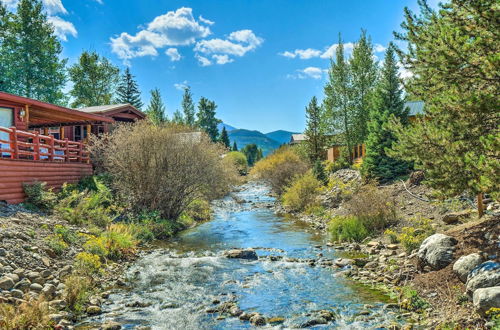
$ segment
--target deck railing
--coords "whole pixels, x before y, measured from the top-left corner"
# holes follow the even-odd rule
[[[37,132],[29,132],[18,130],[14,127],[8,128],[0,126],[0,158],[7,159],[19,159],[39,161],[69,162],[90,163],[90,156],[85,144],[81,142],[69,141],[67,138],[63,140],[56,139],[52,136],[48,136],[42,135]],[[2,139],[8,135],[8,140]]]

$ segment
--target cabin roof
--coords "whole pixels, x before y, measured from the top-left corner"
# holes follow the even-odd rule
[[[299,134],[292,134],[291,138],[291,142],[299,142],[307,140],[307,138],[305,134],[301,134],[301,133]]]
[[[425,103],[422,101],[410,101],[405,103],[405,107],[408,107],[409,109],[409,116],[423,115],[424,113],[424,107]]]
[[[112,104],[110,105],[106,105],[87,107],[79,109],[78,110],[83,112],[102,115],[107,116],[111,116],[115,114],[120,112],[127,111],[135,114],[139,118],[143,119],[147,116],[143,112],[139,110],[130,104]]]
[[[97,114],[87,113],[81,111],[60,106],[4,92],[0,92],[0,103],[5,106],[20,107],[24,108],[28,105],[29,109],[29,113],[28,117],[29,121],[29,127],[33,128],[59,126],[64,126],[80,124],[86,124],[108,122],[113,123],[115,121],[111,118],[102,116]]]

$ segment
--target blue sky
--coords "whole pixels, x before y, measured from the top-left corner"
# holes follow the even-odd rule
[[[376,55],[382,59],[384,47],[393,39],[392,32],[398,29],[403,19],[403,9],[406,5],[415,11],[417,0],[209,0],[178,1],[174,0],[43,0],[47,13],[63,43],[65,57],[73,64],[83,50],[95,50],[123,69],[129,65],[142,90],[143,102],[148,103],[150,90],[156,87],[160,88],[170,116],[180,105],[183,85],[189,84],[196,100],[202,95],[218,103],[218,117],[227,123],[240,128],[255,129],[267,132],[280,129],[302,131],[305,125],[304,108],[314,94],[321,99],[330,55],[335,48],[340,31],[346,43],[356,42],[362,28],[367,30],[378,51]],[[0,0],[12,8],[18,0]]]

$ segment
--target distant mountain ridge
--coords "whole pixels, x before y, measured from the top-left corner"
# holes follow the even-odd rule
[[[271,132],[264,134],[268,137],[280,143],[281,144],[289,143],[291,139],[292,134],[297,134],[296,132],[292,132],[284,130],[278,130],[276,131]]]

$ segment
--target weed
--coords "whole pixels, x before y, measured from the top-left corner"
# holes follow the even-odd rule
[[[431,224],[432,220],[425,218],[416,217],[416,218],[409,219],[413,226],[406,226],[401,229],[399,233],[391,229],[386,230],[385,234],[389,236],[390,240],[393,242],[400,242],[407,252],[411,252],[419,248],[424,239],[433,234],[435,231]]]
[[[86,276],[76,274],[72,274],[67,277],[64,282],[65,286],[65,298],[68,308],[72,311],[77,314],[81,314],[84,310],[84,306],[90,296],[92,292],[92,283],[90,278]]]
[[[419,296],[418,292],[414,289],[407,286],[405,286],[400,289],[400,293],[401,307],[407,310],[417,312],[422,312],[429,306],[428,302],[423,299],[423,298]]]
[[[90,274],[96,274],[101,272],[102,265],[99,256],[97,255],[86,252],[82,252],[77,254],[75,258],[75,263],[74,265],[76,273],[83,274],[81,275]]]
[[[25,206],[30,209],[38,209],[42,211],[49,212],[53,209],[56,203],[57,199],[56,195],[51,188],[48,188],[46,182],[36,182],[32,183],[24,183],[23,188],[26,198]]]
[[[354,241],[359,242],[366,238],[369,234],[369,232],[363,223],[358,217],[354,216],[334,216],[328,224],[328,230],[331,236],[334,241]]]
[[[37,300],[32,300],[24,302],[17,306],[14,306],[10,304],[0,304],[0,328],[8,330],[27,329],[52,329],[54,325],[49,316],[50,313],[47,302],[41,298]]]
[[[68,244],[64,241],[63,237],[59,234],[54,234],[46,237],[45,240],[52,251],[58,255],[60,255],[64,253],[68,248]]]
[[[78,237],[74,231],[62,225],[56,225],[54,228],[54,232],[55,234],[60,236],[66,243],[71,244],[75,243],[78,239]]]

